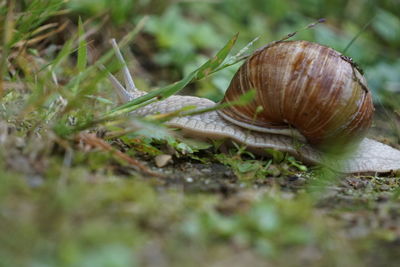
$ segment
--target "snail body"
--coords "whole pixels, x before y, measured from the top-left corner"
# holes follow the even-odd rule
[[[230,106],[222,110],[207,112],[195,115],[173,118],[166,123],[170,126],[181,129],[185,134],[199,138],[228,139],[244,144],[248,149],[258,154],[267,154],[265,149],[274,149],[289,153],[306,163],[326,165],[335,170],[347,173],[386,172],[400,169],[400,151],[376,141],[363,137],[371,124],[373,110],[372,99],[363,76],[351,63],[343,59],[340,54],[332,49],[304,41],[278,42],[256,51],[242,66],[233,79],[222,102],[234,101],[249,89],[259,90],[256,94],[259,98],[244,106]],[[195,106],[199,109],[215,107],[216,103],[207,99],[197,97],[176,95],[142,107],[131,113],[138,117],[153,114],[174,112],[188,106]],[[122,102],[127,102],[146,93],[136,88],[124,63],[125,88],[112,75],[111,80]],[[333,144],[337,141],[340,147],[348,142],[360,142],[351,154],[326,160],[325,155],[321,150],[325,143]],[[268,55],[270,49],[279,51],[286,50],[282,55]],[[285,97],[293,98],[294,103],[286,105],[282,104]],[[124,62],[115,41],[113,45],[119,59]],[[285,68],[273,66],[285,63],[293,66]],[[293,85],[289,88],[294,92],[284,95],[289,83]],[[271,80],[270,76],[279,75],[280,72],[286,72],[282,76]],[[323,87],[322,93],[314,93],[317,87]],[[313,129],[298,124],[302,120]],[[289,109],[297,104],[300,108],[295,111]],[[272,106],[276,106],[277,113],[272,112]],[[324,127],[315,127],[314,123],[319,123]],[[270,69],[268,74],[259,70]],[[323,71],[325,65],[329,65],[328,70]],[[316,98],[320,98],[319,102],[313,104]],[[294,58],[295,64],[288,58]],[[284,78],[285,74],[293,78]],[[267,92],[272,89],[279,92]],[[340,64],[333,67],[329,64]],[[307,88],[303,91],[297,88]],[[322,118],[315,118],[321,114]],[[321,54],[326,56],[321,59]],[[275,85],[283,80],[280,85]],[[338,73],[333,75],[337,69]],[[325,109],[320,109],[323,105]]]

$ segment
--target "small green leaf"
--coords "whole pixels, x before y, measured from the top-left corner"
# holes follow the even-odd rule
[[[260,165],[254,162],[249,161],[246,161],[242,162],[238,162],[237,164],[237,168],[239,172],[244,173],[252,171],[255,171],[260,168]]]
[[[271,149],[265,149],[265,151],[271,155],[273,159],[273,161],[278,163],[283,161],[285,158],[285,153],[282,152],[277,150]]]
[[[306,172],[308,170],[307,166],[303,165],[301,162],[295,161],[297,160],[293,157],[291,156],[290,155],[287,159],[290,164],[291,165],[297,168],[298,170]]]

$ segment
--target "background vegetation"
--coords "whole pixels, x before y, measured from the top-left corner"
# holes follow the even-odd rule
[[[240,33],[233,55],[258,36],[251,50],[278,39],[323,17],[327,21],[310,30],[301,31],[294,38],[314,41],[334,48],[353,58],[363,69],[374,96],[378,113],[370,135],[399,148],[400,34],[400,3],[396,0],[375,1],[371,0],[332,1],[306,0],[261,0],[249,1],[227,0],[191,1],[132,0],[99,1],[83,0],[2,0],[0,4],[0,76],[0,266],[267,266],[294,266],[308,264],[314,266],[396,266],[400,240],[400,194],[398,174],[339,177],[310,168],[283,153],[275,152],[273,159],[255,158],[240,147],[221,153],[217,151],[218,143],[209,144],[183,139],[163,127],[159,121],[147,122],[120,117],[108,122],[95,123],[93,119],[116,106],[117,102],[104,73],[94,62],[101,62],[115,74],[119,69],[110,51],[109,39],[128,40],[122,49],[139,88],[147,91],[170,84],[183,78],[215,54],[236,33]],[[218,101],[240,63],[186,86],[182,93],[203,96]],[[162,168],[155,167],[154,158],[171,155],[174,161]]]

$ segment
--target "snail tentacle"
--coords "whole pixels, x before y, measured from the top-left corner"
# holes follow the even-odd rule
[[[120,103],[125,103],[135,98],[122,86],[122,85],[117,79],[114,75],[109,72],[108,73],[108,78],[111,83],[113,87],[115,92],[117,93],[118,99]]]
[[[122,103],[125,103],[141,96],[145,95],[147,93],[138,89],[135,84],[132,75],[129,70],[116,41],[115,39],[111,39],[111,43],[118,60],[122,66],[123,75],[125,83],[125,87],[121,85],[121,84],[115,76],[109,73],[108,77],[118,95],[119,99]]]

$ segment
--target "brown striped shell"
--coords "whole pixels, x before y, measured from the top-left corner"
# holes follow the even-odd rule
[[[271,44],[255,52],[240,68],[233,78],[222,102],[231,102],[239,99],[242,94],[251,89],[256,89],[256,95],[253,101],[243,106],[233,105],[219,111],[220,115],[232,122],[250,129],[268,132],[285,131],[290,133],[291,129],[296,129],[309,143],[322,147],[326,144],[345,144],[363,137],[371,124],[374,109],[371,94],[367,88],[365,79],[351,60],[333,49],[318,44],[305,41],[285,41]]]

